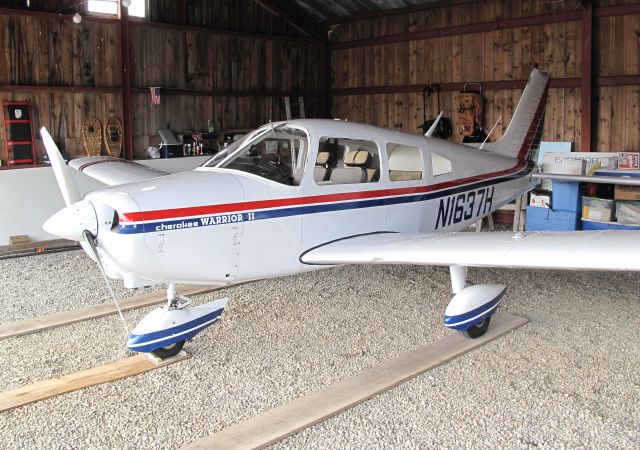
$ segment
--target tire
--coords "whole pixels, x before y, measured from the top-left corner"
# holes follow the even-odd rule
[[[464,331],[459,331],[462,335],[469,339],[475,339],[480,337],[485,334],[488,328],[490,323],[491,317],[488,318],[481,322],[477,324],[472,326]]]
[[[184,347],[185,341],[183,340],[171,345],[154,350],[150,353],[161,359],[165,359],[177,355],[182,349]]]

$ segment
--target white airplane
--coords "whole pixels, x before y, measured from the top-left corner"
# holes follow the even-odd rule
[[[126,346],[133,351],[152,352],[164,357],[177,353],[186,341],[217,320],[226,304],[226,299],[188,309],[189,300],[176,294],[175,284],[224,284],[288,275],[343,264],[417,264],[450,266],[453,297],[444,314],[444,325],[474,339],[484,334],[507,289],[505,285],[468,285],[466,278],[467,266],[575,269],[640,270],[637,233],[627,232],[514,233],[458,233],[463,229],[535,187],[534,158],[541,136],[549,76],[534,69],[507,130],[497,142],[484,144],[482,149],[430,137],[435,125],[424,137],[340,120],[295,120],[263,125],[193,171],[169,175],[132,162],[104,157],[80,158],[68,165],[111,186],[81,197],[49,133],[42,127],[41,133],[67,207],[48,219],[43,228],[53,235],[77,241],[111,279],[122,279],[128,288],[167,283],[167,305],[148,314],[132,332]]]

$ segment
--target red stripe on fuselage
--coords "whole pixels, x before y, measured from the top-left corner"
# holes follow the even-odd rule
[[[297,197],[221,204],[169,209],[125,213],[120,215],[120,222],[130,222],[147,221],[214,214],[226,213],[292,206],[299,206],[309,204],[351,200],[358,200],[379,197],[394,196],[429,192],[458,186],[518,172],[527,166],[527,161],[520,161],[516,166],[505,170],[473,176],[432,185],[391,189],[382,189],[367,191],[339,193],[304,197]]]

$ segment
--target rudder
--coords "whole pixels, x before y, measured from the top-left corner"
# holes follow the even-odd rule
[[[550,75],[534,68],[530,76],[521,98],[516,108],[512,119],[504,135],[496,143],[484,145],[484,149],[523,161],[531,158],[539,146],[542,135]]]

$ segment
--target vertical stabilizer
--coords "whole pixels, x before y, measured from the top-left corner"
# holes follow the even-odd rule
[[[549,74],[533,69],[521,98],[516,108],[512,119],[504,135],[496,143],[484,145],[484,148],[490,151],[522,160],[529,159],[539,146],[542,134],[549,81]]]

